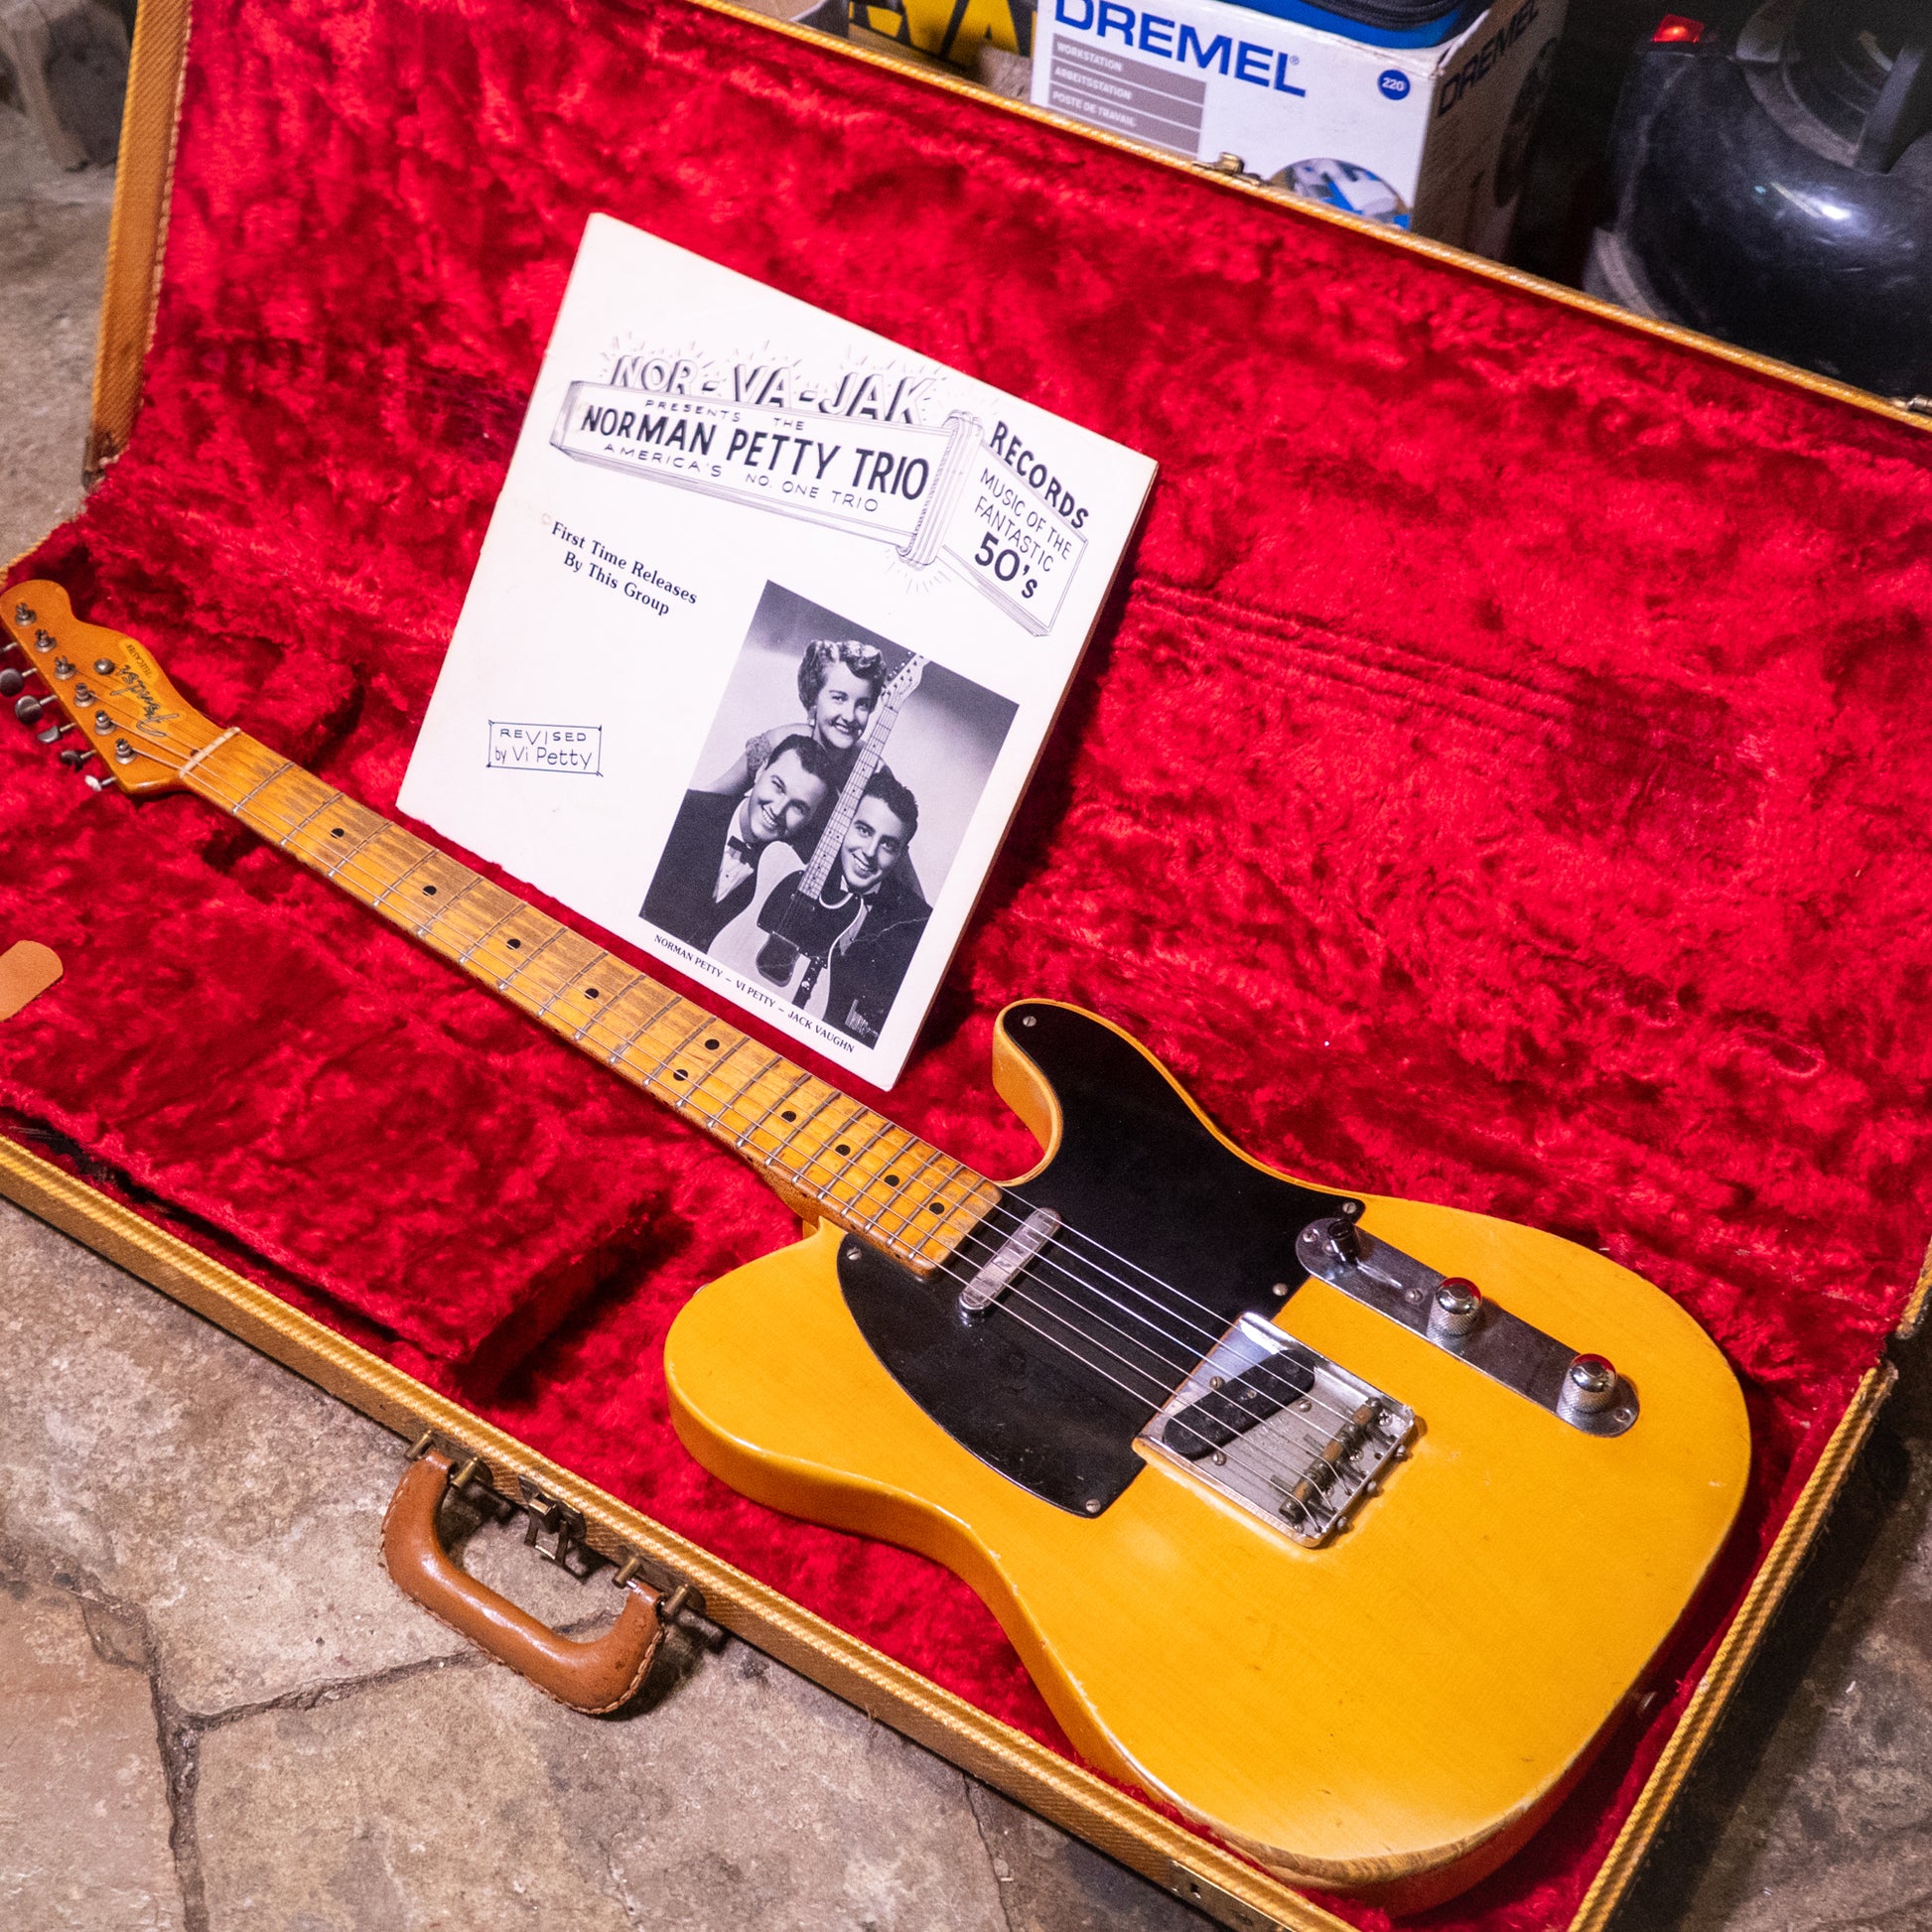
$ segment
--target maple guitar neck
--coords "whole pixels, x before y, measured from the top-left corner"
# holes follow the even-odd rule
[[[79,770],[98,758],[107,776],[87,775],[96,790],[116,786],[133,797],[186,788],[229,815],[749,1161],[795,1210],[859,1234],[922,1276],[946,1261],[1000,1200],[1002,1190],[969,1168],[234,728],[222,730],[184,702],[147,648],[123,633],[77,620],[61,585],[37,581],[14,586],[6,598],[0,645],[21,661],[0,671],[0,689],[29,724],[56,713],[44,743],[78,733],[61,757]],[[47,691],[21,694],[28,679],[40,679]]]
[[[794,1206],[865,1236],[923,1274],[945,1260],[999,1199],[999,1188],[965,1166],[461,863],[237,731],[215,740],[181,770],[185,785],[554,1032],[742,1155]]]

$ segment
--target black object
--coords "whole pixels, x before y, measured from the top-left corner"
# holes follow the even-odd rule
[[[847,1305],[867,1342],[911,1399],[968,1450],[1045,1500],[1082,1515],[1096,1514],[1119,1496],[1143,1467],[1131,1441],[1243,1311],[1279,1310],[1278,1282],[1293,1290],[1307,1279],[1294,1245],[1305,1224],[1340,1213],[1342,1201],[1255,1170],[1214,1137],[1155,1063],[1132,1041],[1076,1010],[1041,1004],[1008,1010],[1001,1028],[1046,1077],[1062,1105],[1062,1137],[1048,1168],[1010,1193],[998,1227],[1009,1232],[1032,1208],[1050,1208],[1065,1226],[983,1318],[969,1321],[957,1312],[957,1292],[992,1248],[969,1240],[966,1263],[922,1279],[857,1240],[840,1245],[839,1276]],[[1301,1367],[1278,1358],[1292,1400]]]
[[[1910,399],[1932,389],[1932,0],[1769,0],[1730,25],[1713,24],[1692,40],[1693,23],[1680,22],[1638,52],[1625,78],[1612,140],[1609,214],[1594,236],[1584,285],[1593,294],[1892,397]]]
[[[1162,1443],[1188,1461],[1200,1461],[1255,1426],[1308,1394],[1314,1386],[1314,1370],[1288,1350],[1249,1369],[1175,1413],[1163,1426]]]

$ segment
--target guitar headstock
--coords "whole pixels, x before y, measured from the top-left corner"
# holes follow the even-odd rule
[[[880,708],[896,707],[919,684],[927,659],[921,655],[911,654],[882,690],[878,703]]]
[[[149,795],[183,787],[183,768],[220,734],[212,723],[184,703],[147,649],[122,633],[77,620],[64,588],[50,580],[32,580],[11,587],[0,595],[0,691],[43,745],[62,744],[60,758],[97,792],[116,786],[129,795]]]

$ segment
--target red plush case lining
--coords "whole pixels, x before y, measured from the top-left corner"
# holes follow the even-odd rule
[[[1495,1932],[1568,1918],[1662,1743],[1694,1675],[1907,1296],[1927,1230],[1932,720],[1921,697],[1932,581],[1927,443],[1911,432],[1328,224],[675,0],[512,9],[495,0],[206,0],[197,9],[159,317],[133,448],[29,567],[153,645],[194,701],[389,810],[588,212],[601,207],[1153,455],[1162,475],[1143,535],[892,1109],[904,1122],[994,1173],[1032,1158],[986,1079],[991,1014],[1023,992],[1084,1003],[1140,1035],[1257,1157],[1318,1178],[1504,1213],[1602,1248],[1678,1297],[1723,1345],[1750,1397],[1756,1471],[1739,1538],[1677,1645],[1668,1695],[1641,1734],[1624,1734],[1526,1854],[1422,1924]],[[700,1472],[668,1432],[658,1354],[670,1315],[699,1285],[794,1231],[748,1171],[193,800],[96,803],[24,734],[0,751],[12,832],[0,854],[0,935],[52,943],[68,977],[0,1034],[5,1131],[69,1160],[181,1232],[575,1469],[1033,1735],[1066,1748],[988,1613],[933,1565],[753,1507]],[[528,679],[543,689],[549,648],[533,623]]]

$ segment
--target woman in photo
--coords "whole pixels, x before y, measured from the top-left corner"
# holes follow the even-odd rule
[[[865,735],[887,677],[885,658],[878,648],[855,640],[826,638],[810,642],[802,656],[797,676],[797,690],[805,717],[755,734],[738,759],[704,790],[717,794],[742,795],[772,750],[789,738],[808,735],[827,756],[832,796],[836,797]]]

